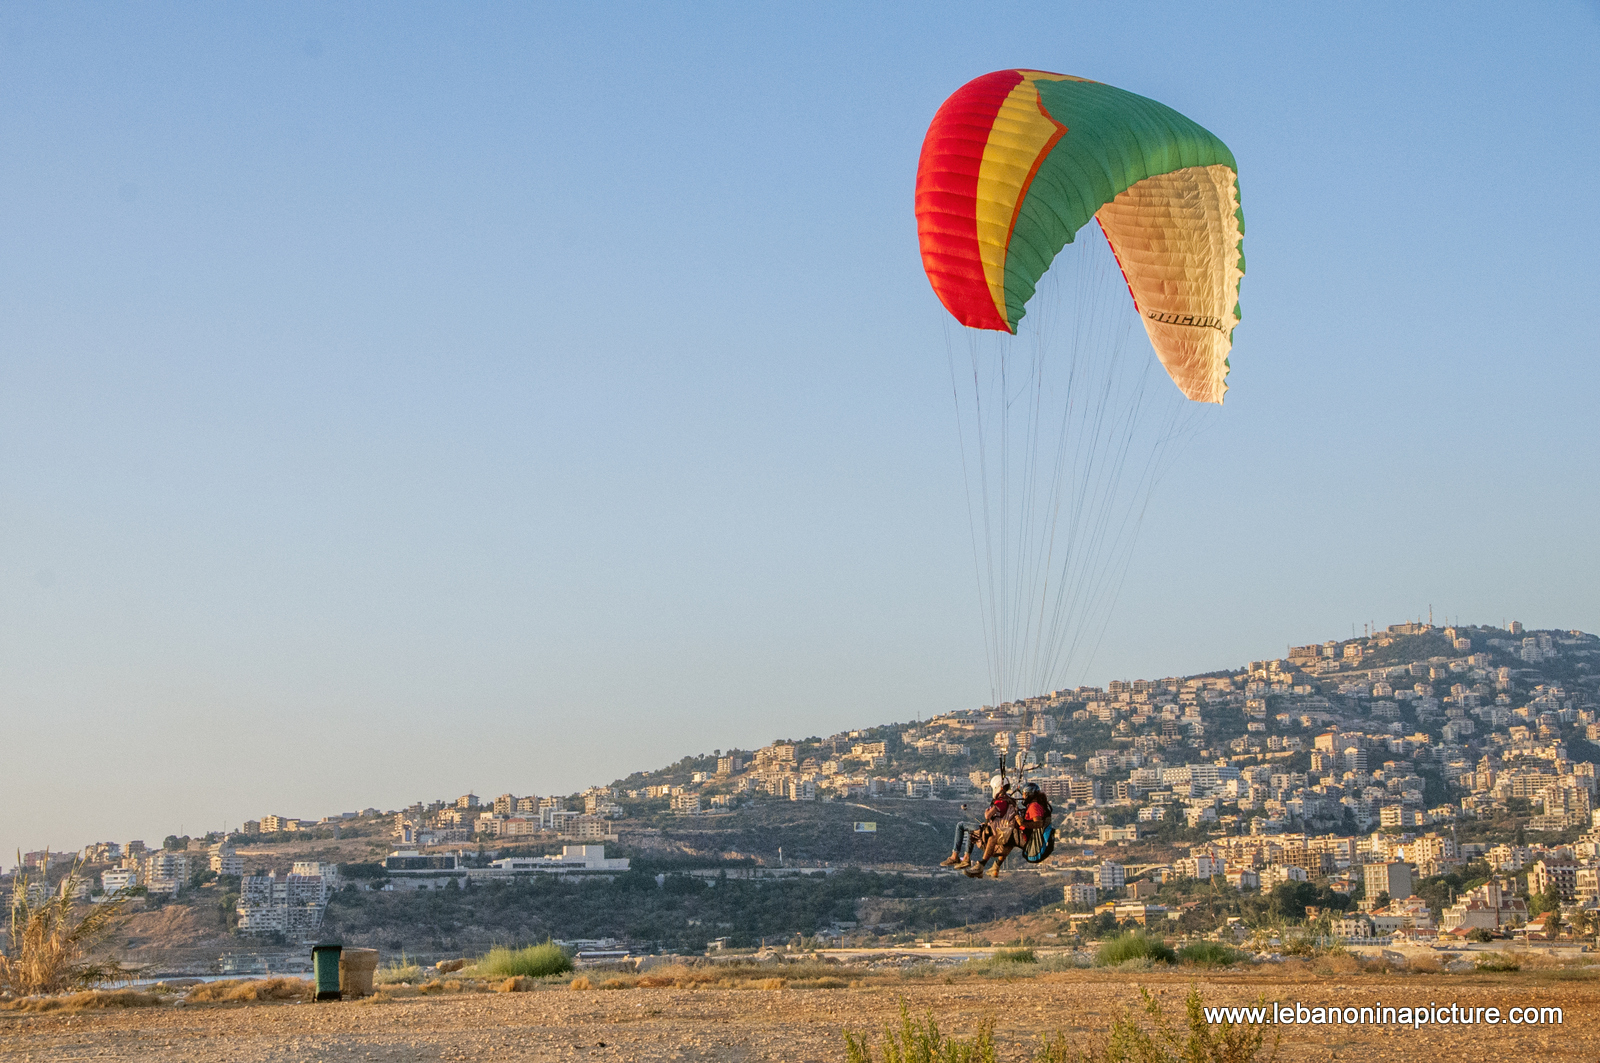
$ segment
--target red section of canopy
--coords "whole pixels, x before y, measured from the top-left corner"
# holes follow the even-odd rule
[[[967,327],[1012,331],[1010,325],[997,308],[985,278],[976,230],[976,191],[980,167],[995,118],[1011,90],[1024,79],[1016,69],[993,72],[966,83],[945,101],[932,121],[922,146],[916,183],[915,206],[922,259],[927,276],[943,305]]]

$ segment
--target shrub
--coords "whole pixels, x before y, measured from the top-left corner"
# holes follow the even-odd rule
[[[1478,970],[1488,972],[1514,972],[1520,970],[1521,966],[1516,958],[1506,953],[1490,952],[1478,956],[1475,961]]]
[[[1284,932],[1281,936],[1280,952],[1286,956],[1303,957],[1310,957],[1315,955],[1317,951],[1316,939],[1308,932],[1303,930],[1299,930],[1291,932]]]
[[[1151,962],[1173,963],[1176,959],[1175,951],[1161,941],[1147,937],[1141,933],[1133,932],[1119,935],[1104,941],[1095,958],[1095,966],[1114,966],[1133,960],[1143,960]]]
[[[573,969],[572,959],[564,949],[550,941],[516,950],[496,947],[478,961],[475,973],[480,976],[506,978],[517,976],[541,977],[566,973]]]
[[[93,962],[87,957],[118,928],[126,899],[118,897],[99,905],[79,906],[71,898],[80,879],[80,864],[74,864],[58,892],[31,904],[29,899],[30,875],[19,869],[14,878],[10,908],[9,931],[10,955],[0,955],[0,986],[23,996],[58,993],[73,989],[82,989],[117,978],[122,972],[115,963]]]
[[[1175,1029],[1147,989],[1140,989],[1149,1028],[1127,1013],[1115,1018],[1103,1041],[1083,1052],[1060,1032],[1043,1039],[1034,1063],[1121,1063],[1132,1060],[1142,1063],[1252,1063],[1260,1054],[1266,1040],[1266,1024],[1221,1022],[1216,1028],[1206,1019],[1203,1002],[1197,989],[1192,985],[1185,1002],[1184,1029]],[[1269,1061],[1276,1058],[1279,1035],[1275,1034]]]
[[[398,959],[376,971],[374,982],[379,985],[390,985],[416,982],[421,976],[422,969],[420,965],[410,961],[402,950]]]
[[[884,1024],[881,1060],[885,1063],[995,1063],[996,1058],[993,1037],[993,1019],[985,1019],[980,1022],[971,1041],[963,1041],[944,1036],[939,1030],[930,1010],[919,1024],[911,1018],[906,1001],[900,1001],[900,1022],[897,1028],[888,1023]],[[846,1063],[874,1063],[869,1036],[846,1030],[844,1036],[846,1051]]]
[[[997,962],[1026,963],[1037,963],[1034,949],[1025,947],[1013,949],[997,949],[992,955],[992,959]]]
[[[1146,988],[1140,988],[1145,1018],[1119,1013],[1099,1041],[1083,1047],[1069,1040],[1062,1031],[1042,1037],[1033,1063],[1254,1063],[1261,1055],[1267,1039],[1267,1024],[1208,1022],[1199,991],[1192,985],[1185,1002],[1183,1021],[1175,1027]],[[874,1057],[872,1044],[866,1034],[845,1030],[845,1063],[994,1063],[996,1059],[992,1019],[981,1020],[970,1041],[945,1036],[937,1027],[930,1011],[921,1023],[912,1020],[906,1002],[901,1001],[899,1026],[884,1025],[880,1055]],[[1267,1061],[1277,1058],[1278,1041],[1275,1035]]]
[[[1218,942],[1206,941],[1189,943],[1176,951],[1177,959],[1182,963],[1201,966],[1225,966],[1240,962],[1244,955],[1239,951]]]

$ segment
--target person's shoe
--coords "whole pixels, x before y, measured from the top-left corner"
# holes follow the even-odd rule
[[[946,867],[955,867],[960,866],[963,861],[957,852],[953,851],[949,857],[942,861],[939,866]]]
[[[1000,863],[997,861],[989,871],[990,876],[997,879],[1000,877]]]
[[[961,869],[967,877],[974,878],[982,877],[983,873],[982,865],[975,864]]]

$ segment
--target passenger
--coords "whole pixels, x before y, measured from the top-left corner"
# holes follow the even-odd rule
[[[989,780],[993,799],[985,813],[985,820],[978,832],[983,844],[981,856],[976,861],[970,858],[959,868],[971,876],[981,874],[983,868],[1006,845],[1016,828],[1017,814],[1017,801],[1008,781],[1001,775],[997,774]],[[998,875],[998,864],[993,871]]]

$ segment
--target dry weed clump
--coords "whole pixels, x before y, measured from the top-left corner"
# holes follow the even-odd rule
[[[313,985],[309,980],[281,977],[261,980],[234,979],[213,982],[194,987],[185,998],[188,1003],[259,1002],[264,1001],[311,1000],[313,995]]]
[[[98,991],[92,990],[61,996],[23,998],[0,1005],[0,1009],[25,1012],[82,1011],[100,1009],[162,1006],[169,998],[161,993],[124,990]]]
[[[774,963],[675,963],[669,966],[658,966],[639,974],[616,973],[604,975],[593,971],[573,978],[567,985],[572,990],[616,990],[662,988],[694,989],[707,988],[772,991],[788,987],[825,989],[840,988],[861,984],[841,978],[842,966],[835,963]]]
[[[417,992],[423,995],[470,992],[475,993],[487,992],[490,988],[484,983],[475,979],[461,978],[452,978],[448,979],[433,979],[417,988]]]
[[[1319,958],[1314,969],[1317,974],[1326,975],[1346,975],[1355,973],[1363,969],[1363,964],[1359,957],[1351,953],[1342,952],[1330,953]]]
[[[504,993],[527,992],[534,990],[538,984],[535,978],[527,976],[513,976],[495,985],[494,991]]]
[[[114,898],[102,904],[90,905],[72,900],[80,880],[81,862],[73,864],[59,891],[31,904],[29,898],[30,876],[20,869],[14,877],[9,916],[10,955],[0,955],[0,987],[22,996],[60,993],[112,980],[124,974],[114,962],[90,960],[90,956],[116,930],[121,921],[125,898]],[[17,863],[23,865],[19,851]]]

